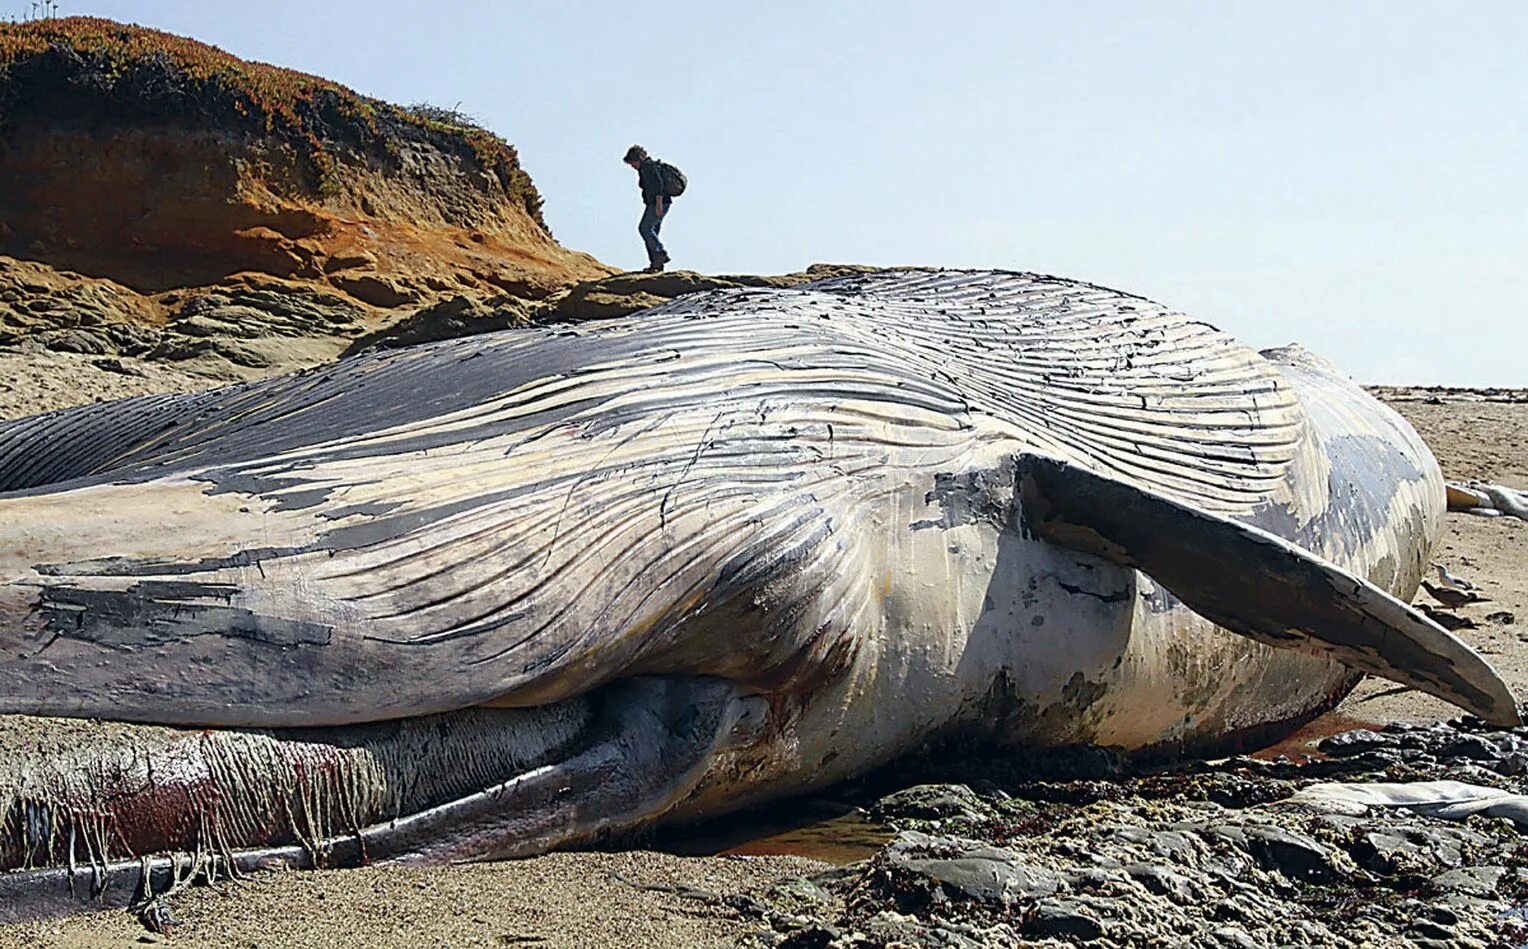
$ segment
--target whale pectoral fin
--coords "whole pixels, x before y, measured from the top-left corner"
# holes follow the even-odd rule
[[[1491,665],[1464,642],[1417,611],[1372,584],[1265,530],[1181,504],[1167,497],[1051,458],[1023,454],[1016,462],[1024,525],[1046,541],[1090,553],[1150,575],[1198,614],[1227,629],[1271,646],[1319,651],[1355,669],[1381,676],[1437,696],[1497,725],[1519,725],[1522,720],[1513,694]]]

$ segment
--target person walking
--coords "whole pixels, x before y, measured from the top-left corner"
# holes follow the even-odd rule
[[[672,207],[672,199],[683,193],[686,183],[684,175],[672,165],[651,157],[641,145],[634,145],[625,153],[624,162],[637,171],[639,187],[644,205],[644,211],[638,226],[638,231],[644,242],[649,259],[648,273],[661,272],[670,259],[658,236],[665,216]]]

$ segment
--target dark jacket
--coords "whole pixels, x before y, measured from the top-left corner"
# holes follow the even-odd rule
[[[652,157],[642,160],[638,169],[638,181],[644,204],[649,207],[653,205],[657,197],[664,196],[664,187],[657,163]]]

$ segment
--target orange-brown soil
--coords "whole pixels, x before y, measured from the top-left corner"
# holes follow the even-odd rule
[[[204,289],[240,281],[300,290],[318,304],[310,335],[330,335],[328,299],[362,332],[437,301],[455,297],[536,299],[612,271],[591,257],[560,246],[541,218],[541,200],[511,145],[449,112],[399,108],[305,74],[245,61],[191,40],[99,19],[71,18],[0,26],[0,258],[61,305],[8,320],[0,312],[0,339],[41,320],[70,329],[70,295],[95,294],[100,322],[166,326]]]

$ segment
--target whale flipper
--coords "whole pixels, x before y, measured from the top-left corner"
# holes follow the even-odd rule
[[[1016,464],[1024,525],[1045,540],[1092,554],[1149,575],[1201,616],[1227,629],[1271,646],[1318,651],[1357,670],[1378,675],[1449,701],[1494,724],[1516,726],[1522,722],[1515,698],[1493,667],[1464,642],[1416,610],[1367,581],[1263,529],[1184,504],[1157,493],[1050,458],[1022,454]]]

